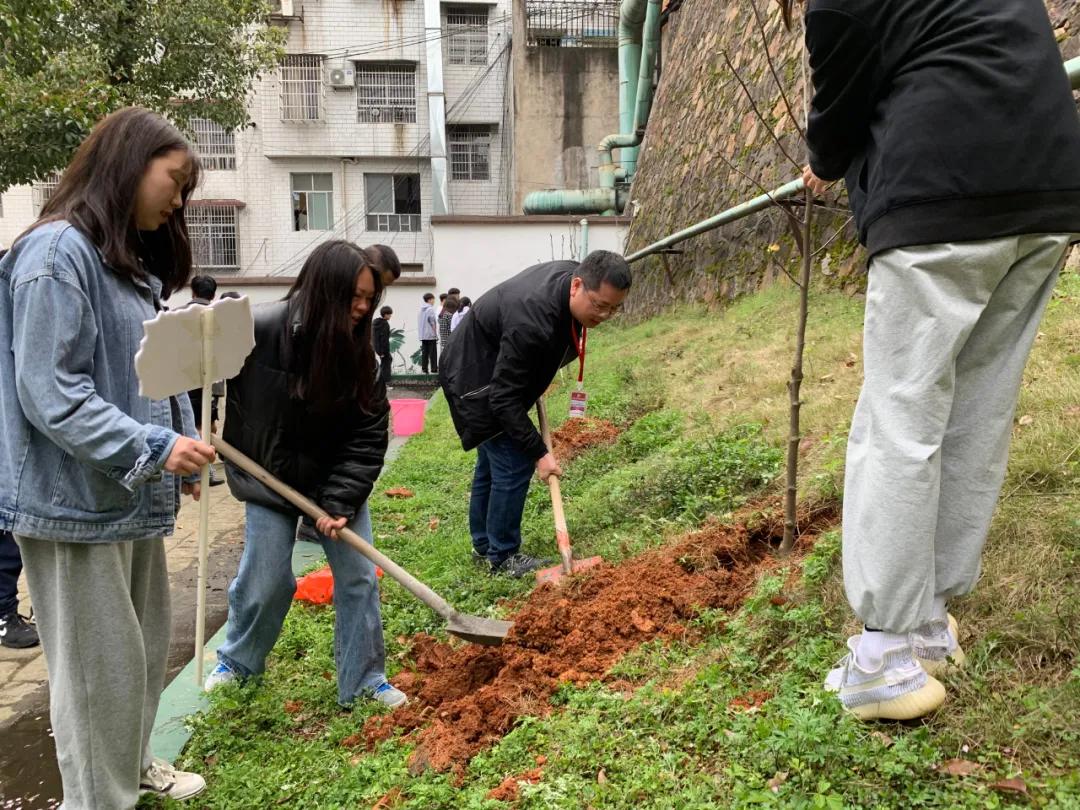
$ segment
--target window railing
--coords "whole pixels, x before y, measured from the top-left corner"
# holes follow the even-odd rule
[[[421,218],[419,214],[368,213],[367,218],[367,231],[372,232],[419,232],[421,228]]]

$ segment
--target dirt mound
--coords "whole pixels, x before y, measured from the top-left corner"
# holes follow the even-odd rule
[[[562,463],[566,463],[589,448],[612,443],[618,438],[619,432],[618,428],[607,420],[587,418],[569,418],[552,433],[552,446],[555,457]]]
[[[395,676],[394,683],[410,695],[410,703],[391,714],[370,719],[363,730],[368,746],[392,735],[398,729],[419,734],[411,765],[414,771],[461,769],[474,754],[501,738],[524,715],[544,716],[551,711],[549,698],[562,683],[582,684],[603,679],[608,670],[628,651],[653,638],[682,636],[686,622],[709,608],[732,609],[740,605],[751,590],[760,571],[774,565],[769,546],[744,527],[711,525],[677,542],[615,566],[603,564],[558,586],[542,586],[533,592],[517,615],[505,643],[501,647],[451,646],[428,636],[418,636],[412,649],[413,669]]]

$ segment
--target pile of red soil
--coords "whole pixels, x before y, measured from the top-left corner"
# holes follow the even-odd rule
[[[451,646],[428,636],[418,636],[412,649],[413,669],[396,675],[393,683],[410,695],[410,703],[391,714],[369,719],[363,732],[369,746],[391,736],[399,729],[419,734],[411,765],[416,773],[428,768],[461,771],[471,757],[506,734],[521,715],[543,716],[551,711],[549,698],[562,683],[582,684],[604,679],[606,673],[626,652],[653,638],[684,636],[686,622],[706,609],[738,607],[752,589],[760,571],[774,564],[767,541],[754,539],[745,527],[712,525],[677,542],[615,566],[604,564],[555,586],[542,586],[533,592],[518,613],[502,647]]]
[[[569,418],[552,433],[552,443],[553,453],[560,463],[566,463],[589,448],[613,443],[618,438],[619,432],[618,428],[607,420],[587,418]]]

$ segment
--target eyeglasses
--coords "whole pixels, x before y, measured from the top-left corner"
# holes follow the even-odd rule
[[[610,317],[617,313],[621,308],[622,304],[611,305],[600,301],[586,288],[585,293],[590,305],[596,313],[602,317]]]

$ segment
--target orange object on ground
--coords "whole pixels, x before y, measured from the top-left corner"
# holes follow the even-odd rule
[[[333,578],[331,568],[327,565],[298,579],[297,586],[293,600],[304,601],[314,604],[331,604],[333,600]],[[376,566],[376,577],[380,579],[383,575],[382,568]]]

